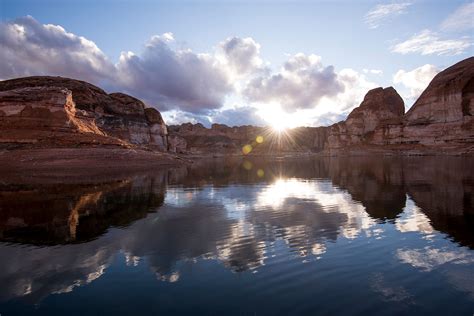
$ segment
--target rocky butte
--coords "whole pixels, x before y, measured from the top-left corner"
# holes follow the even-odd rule
[[[470,57],[444,70],[436,76],[407,113],[402,99],[394,88],[377,88],[369,91],[360,105],[349,114],[346,120],[327,127],[301,127],[278,133],[264,127],[248,126],[231,127],[214,123],[211,128],[189,123],[167,127],[159,111],[128,95],[121,93],[108,94],[100,88],[83,81],[59,77],[36,76],[0,81],[0,162],[4,169],[19,164],[23,167],[39,166],[53,159],[58,165],[81,161],[84,168],[88,163],[106,167],[116,164],[126,167],[162,162],[175,163],[180,160],[174,153],[193,155],[294,154],[361,155],[369,153],[394,154],[474,154],[474,57]]]

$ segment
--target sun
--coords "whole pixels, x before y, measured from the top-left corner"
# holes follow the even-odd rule
[[[271,127],[273,131],[279,133],[279,134],[285,131],[288,127],[280,124],[274,123],[276,124],[272,124]]]
[[[289,128],[290,128],[290,115],[284,111],[279,108],[275,107],[270,111],[266,111],[264,117],[264,118],[269,124],[273,131],[280,133],[284,131]]]

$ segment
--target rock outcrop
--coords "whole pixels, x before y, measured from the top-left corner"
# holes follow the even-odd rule
[[[455,150],[459,148],[472,149],[474,145],[474,57],[470,57],[448,68],[436,75],[428,86],[404,117],[402,123],[388,124],[376,130],[371,143],[379,145],[415,145],[442,150]]]
[[[221,124],[213,124],[209,129],[200,124],[187,123],[177,126],[167,127],[160,114],[155,108],[147,108],[142,101],[122,93],[107,93],[101,89],[86,82],[60,77],[31,77],[0,81],[0,146],[8,148],[22,146],[57,147],[109,145],[131,147],[145,147],[155,150],[205,155],[288,153],[363,154],[367,152],[413,154],[474,154],[474,57],[470,57],[448,68],[438,74],[406,114],[403,100],[393,87],[377,88],[369,91],[360,105],[349,114],[346,120],[327,127],[301,127],[280,132],[265,127],[247,126],[231,127]]]
[[[169,126],[170,137],[169,135],[170,149],[175,152],[198,154],[228,154],[255,153],[253,154],[288,152],[298,152],[302,153],[319,152],[323,150],[325,142],[327,138],[327,127],[301,127],[282,132],[278,132],[268,127],[246,126],[236,126],[232,127],[222,124],[213,124],[209,129],[200,124],[184,123],[186,124]]]
[[[163,151],[167,151],[167,128],[159,112],[153,108],[147,108],[142,101],[122,93],[116,93],[108,94],[101,89],[86,82],[60,77],[25,77],[0,82],[0,143],[4,146],[16,146],[26,143],[41,146],[101,145],[142,146]]]
[[[383,88],[379,87],[368,92],[360,106],[356,108],[350,113],[345,121],[333,125],[329,127],[327,143],[326,148],[330,150],[338,149],[366,143],[375,130],[387,125],[388,124],[396,124],[400,123],[404,113],[404,102],[400,96],[393,87]]]
[[[369,91],[360,105],[349,114],[346,120],[327,127],[302,127],[278,133],[270,129],[249,126],[231,127],[215,123],[209,130],[200,124],[193,125],[189,123],[171,127],[171,133],[175,140],[180,140],[180,152],[203,153],[225,152],[240,153],[244,146],[250,145],[251,153],[286,152],[340,154],[390,153],[405,154],[474,154],[474,56],[456,64],[439,73],[432,81],[408,112],[404,114],[405,107],[402,99],[393,87],[384,88],[380,87]],[[263,136],[263,142],[259,143],[255,141],[257,136]]]

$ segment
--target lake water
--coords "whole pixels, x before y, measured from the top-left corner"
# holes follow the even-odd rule
[[[0,311],[1,316],[34,314],[43,315],[139,315],[143,314],[282,315],[360,315],[364,314],[391,315],[472,315],[474,311],[474,159],[429,157],[411,158],[373,158],[254,159],[200,161],[191,166],[87,182],[70,179],[24,177],[22,181],[1,180],[0,185]]]

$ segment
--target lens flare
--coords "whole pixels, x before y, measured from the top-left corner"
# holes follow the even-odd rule
[[[252,150],[253,149],[251,145],[247,144],[248,145],[243,146],[242,151],[244,155],[245,155],[249,154]]]

